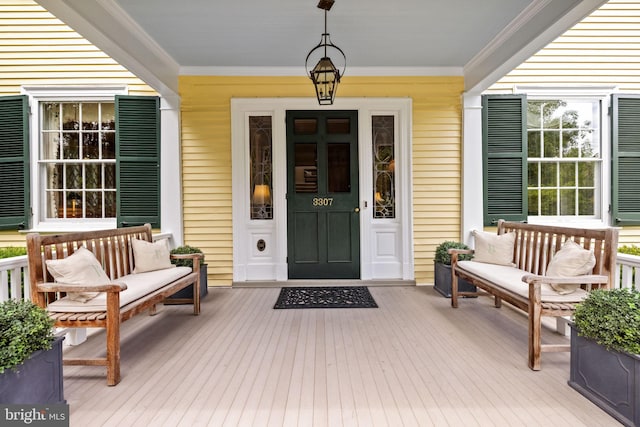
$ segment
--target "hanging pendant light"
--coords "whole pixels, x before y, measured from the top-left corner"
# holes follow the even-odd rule
[[[325,14],[325,27],[319,44],[310,51],[305,60],[305,67],[310,78],[314,85],[318,101],[320,105],[329,105],[333,104],[338,84],[346,68],[346,57],[343,51],[331,42],[329,33],[327,31],[327,13],[334,3],[334,0],[319,0],[318,8],[323,9]],[[328,49],[333,49],[341,54],[344,61],[344,65],[341,72],[334,64],[328,54]],[[319,50],[323,55],[313,69],[309,69],[308,62],[313,53]]]

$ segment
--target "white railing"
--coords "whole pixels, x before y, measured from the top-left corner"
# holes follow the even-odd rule
[[[640,289],[640,256],[618,253],[617,256],[617,263],[618,267],[616,270],[616,277],[615,282],[619,287]]]
[[[22,256],[0,259],[0,302],[10,299],[30,299],[30,288],[27,267],[27,255]]]

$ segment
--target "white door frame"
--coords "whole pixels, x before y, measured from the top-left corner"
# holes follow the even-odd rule
[[[360,231],[361,280],[393,279],[414,280],[411,153],[412,105],[410,98],[340,98],[331,106],[319,106],[315,98],[233,98],[231,102],[232,186],[233,228],[233,282],[260,281],[287,281],[286,135],[285,115],[287,110],[310,110],[333,109],[358,111],[359,143]],[[249,173],[249,146],[248,123],[250,116],[272,116],[272,147],[273,177],[272,202],[274,215],[272,220],[250,220]],[[373,219],[373,191],[371,117],[375,115],[391,115],[395,117],[396,219]]]

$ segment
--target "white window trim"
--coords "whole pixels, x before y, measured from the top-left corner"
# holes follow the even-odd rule
[[[551,216],[547,217],[537,216],[528,216],[528,222],[535,224],[555,224],[562,223],[577,227],[590,228],[608,226],[611,222],[611,214],[610,210],[611,202],[611,144],[610,121],[610,96],[618,91],[617,86],[594,86],[586,87],[564,86],[514,86],[513,94],[523,94],[527,96],[527,101],[532,100],[557,99],[575,100],[596,99],[601,102],[600,125],[601,157],[600,161],[601,169],[599,185],[600,189],[600,206],[601,218],[583,218],[564,216]]]
[[[49,232],[63,232],[83,230],[93,230],[117,227],[116,218],[102,219],[45,219],[42,213],[44,202],[44,192],[39,168],[40,142],[39,128],[40,118],[39,106],[40,102],[55,101],[91,102],[104,101],[114,101],[116,95],[127,95],[129,88],[125,85],[73,86],[33,86],[21,87],[21,93],[28,96],[30,108],[30,162],[31,166],[30,184],[32,215],[31,229],[24,231]]]

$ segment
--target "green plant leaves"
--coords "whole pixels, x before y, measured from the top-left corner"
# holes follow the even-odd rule
[[[577,306],[574,316],[574,320],[580,335],[593,340],[604,346],[605,348],[634,354],[640,354],[640,291],[633,289],[617,289],[609,290],[599,289],[590,292],[588,297]]]
[[[15,257],[19,256],[26,255],[26,248],[22,247],[3,247],[1,248],[0,249],[0,259],[7,258]]]
[[[170,252],[172,254],[185,254],[202,253],[202,251],[198,248],[186,245],[172,249]],[[183,266],[192,267],[193,263],[191,259],[171,259],[171,263],[177,266]],[[205,262],[202,258],[201,263]]]
[[[50,349],[53,338],[53,321],[49,317],[47,312],[30,301],[24,300],[8,300],[0,304],[0,374],[7,369],[13,368],[23,363],[34,351]]]
[[[468,246],[460,242],[452,241],[444,241],[436,248],[435,255],[434,259],[436,263],[441,263],[447,265],[451,265],[451,258],[447,250],[451,248],[460,249],[470,249]],[[458,260],[469,260],[474,256],[469,254],[463,254],[458,256]]]

